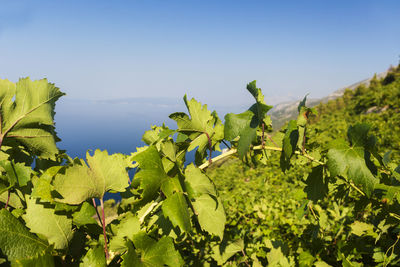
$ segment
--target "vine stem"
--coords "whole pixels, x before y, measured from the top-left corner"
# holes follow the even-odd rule
[[[263,122],[262,124],[262,141],[261,139],[262,143],[262,145],[261,143],[262,148],[264,148],[265,140],[264,139],[265,127]]]
[[[400,220],[400,216],[394,213],[389,212],[389,215],[392,217],[398,219],[396,220]]]
[[[212,162],[212,145],[210,137],[208,133],[206,131],[205,133],[208,139],[209,151],[209,164],[213,163]]]
[[[105,255],[107,260],[109,259],[109,256],[107,242],[107,238],[105,224],[105,218],[104,207],[103,198],[100,198],[100,201],[102,213],[102,224],[104,240],[105,243],[104,246]]]
[[[11,193],[9,189],[8,191],[8,195],[5,207],[6,210],[8,207],[9,202],[10,198],[10,193]]]
[[[363,196],[365,196],[365,193],[360,189],[356,186],[355,186],[353,182],[349,182],[350,186],[352,187]]]
[[[230,149],[229,151],[218,156],[213,158],[212,161],[213,162],[219,161],[220,160],[224,158],[232,155],[236,153],[237,153],[237,149]],[[251,149],[256,150],[267,150],[278,151],[282,151],[282,148],[280,147],[276,147],[266,146],[258,145],[260,146],[255,146]],[[321,165],[325,165],[325,163],[320,161],[305,153],[304,154],[298,151],[295,151],[295,154],[302,156],[308,159]],[[199,166],[199,168],[202,169],[202,170],[206,168],[210,165],[209,162],[206,162]]]
[[[231,149],[231,147],[224,141],[226,140],[222,140],[222,142],[227,148]]]
[[[99,214],[95,200],[95,198],[92,198],[93,205],[95,209],[97,216],[102,227],[103,224],[100,214]]]
[[[241,249],[241,251],[244,257],[245,257],[244,262],[246,265],[246,266],[250,267],[250,265],[247,260],[246,257],[247,257],[244,251],[244,249]]]

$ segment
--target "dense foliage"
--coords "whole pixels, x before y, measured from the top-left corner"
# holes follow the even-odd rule
[[[143,135],[146,145],[130,155],[110,154],[105,151],[88,152],[85,159],[72,159],[56,148],[57,136],[54,125],[54,103],[64,94],[46,80],[32,81],[27,78],[15,83],[0,79],[0,203],[0,264],[16,266],[174,266],[188,265],[211,266],[227,264],[253,266],[269,265],[273,266],[384,265],[399,263],[398,238],[400,214],[400,168],[390,160],[390,153],[383,154],[387,149],[398,150],[398,134],[387,129],[388,125],[398,128],[400,81],[400,68],[395,68],[384,80],[373,80],[369,88],[361,87],[337,100],[313,109],[306,106],[306,98],[300,103],[298,119],[289,122],[283,131],[272,134],[271,121],[267,113],[270,109],[255,82],[249,83],[246,87],[256,101],[248,110],[238,114],[226,114],[224,125],[215,112],[193,99],[183,97],[189,113],[178,112],[169,115],[177,124],[177,130],[157,125]],[[119,204],[104,201],[105,192],[120,192],[122,199]],[[230,150],[214,158],[212,153],[229,142]],[[195,162],[186,162],[186,152],[195,151]],[[218,163],[236,155],[238,159],[228,161],[219,168]],[[386,114],[386,121],[377,121]]]
[[[211,167],[208,173],[215,182],[227,213],[227,224],[225,234],[233,238],[243,238],[245,246],[244,251],[252,264],[287,266],[292,265],[309,266],[313,265],[320,266],[353,266],[372,265],[377,266],[398,265],[400,251],[398,246],[399,230],[399,211],[398,192],[400,168],[392,162],[399,162],[400,153],[400,68],[393,68],[383,80],[373,79],[369,87],[361,86],[353,90],[346,90],[342,97],[317,106],[318,115],[311,117],[307,130],[306,151],[316,159],[325,162],[327,156],[327,166],[315,164],[315,162],[301,163],[301,158],[284,174],[280,169],[279,154],[271,154],[267,166],[247,166],[236,160],[231,160],[218,167]],[[343,173],[335,177],[334,166],[329,165],[340,150],[334,149],[339,146],[347,149],[337,159],[349,169],[342,168]],[[337,139],[347,139],[353,144],[349,147]],[[274,134],[274,139],[279,140],[286,130]],[[363,158],[353,157],[350,147]],[[232,260],[240,261],[241,255],[237,254]],[[367,162],[367,169],[356,164]],[[368,174],[373,185],[368,185]],[[371,135],[376,136],[376,146],[374,140]],[[358,141],[354,135],[361,137]],[[355,184],[363,186],[355,188]],[[354,167],[354,173],[349,172]]]

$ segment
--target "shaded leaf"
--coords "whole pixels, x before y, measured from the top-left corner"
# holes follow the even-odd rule
[[[26,213],[23,217],[26,223],[26,226],[32,230],[30,231],[46,238],[50,244],[54,244],[54,249],[64,249],[68,247],[69,242],[73,236],[72,225],[72,220],[65,215],[61,215],[55,214],[55,210],[49,206],[45,206],[39,203],[35,200],[37,199],[27,198],[27,206]]]
[[[5,254],[10,261],[19,260],[35,257],[41,255],[48,248],[48,244],[41,240],[31,233],[29,231],[23,224],[8,211],[4,209],[0,209],[0,247],[1,251]]]
[[[100,267],[107,266],[104,249],[102,246],[96,246],[98,247],[90,248],[83,258],[82,261],[79,266],[84,267]]]
[[[321,199],[325,196],[328,191],[328,187],[326,182],[324,180],[323,166],[318,166],[313,168],[311,172],[308,176],[306,182],[307,185],[304,190],[307,194],[307,198],[315,202]]]
[[[89,224],[96,224],[97,226],[97,222],[94,218],[95,214],[96,216],[96,211],[94,207],[90,204],[87,202],[83,202],[79,210],[79,211],[74,212],[72,216],[73,216],[73,223],[78,226],[81,226]]]
[[[213,253],[212,256],[214,260],[216,260],[218,265],[222,265],[230,258],[237,253],[242,251],[244,248],[244,244],[243,240],[239,239],[234,241],[233,241],[226,244],[223,243],[219,246],[217,245],[212,248]]]
[[[110,241],[110,250],[116,252],[123,252],[127,250],[126,243],[126,239],[132,240],[133,236],[140,231],[140,223],[138,218],[131,213],[128,213],[122,217],[118,225],[112,224],[112,228],[114,235]]]
[[[26,186],[27,184],[30,180],[32,171],[31,167],[27,166],[26,166],[22,163],[16,163],[12,160],[13,161],[6,160],[2,160],[4,161],[0,161],[0,167],[2,167],[6,173],[6,176],[8,181],[10,185],[15,186],[15,185],[20,186]]]
[[[173,226],[177,226],[184,232],[189,232],[191,229],[190,216],[187,204],[186,199],[182,192],[175,192],[172,196],[168,196],[164,201],[162,205],[162,210],[164,214],[171,222]]]
[[[163,181],[163,180],[167,178],[160,156],[157,150],[154,146],[151,146],[146,149],[133,155],[132,160],[137,162],[140,170],[136,173],[133,179],[132,183],[135,187],[137,186],[143,190],[141,194],[143,201],[147,201],[152,199],[157,193]]]
[[[176,251],[171,238],[165,236],[157,241],[151,238],[142,232],[143,233],[136,234],[133,238],[133,242],[136,248],[141,252],[139,262],[140,260],[140,264],[136,266],[142,266],[155,267],[167,265],[172,267],[179,266],[183,266],[183,261],[181,257],[177,251]]]

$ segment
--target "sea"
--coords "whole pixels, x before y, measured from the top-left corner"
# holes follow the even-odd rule
[[[64,97],[57,102],[56,107],[55,121],[57,134],[61,141],[57,143],[58,148],[65,151],[69,156],[73,158],[77,157],[85,160],[87,151],[92,154],[96,149],[107,150],[109,154],[116,153],[130,154],[136,151],[136,148],[146,145],[142,140],[142,136],[146,130],[150,130],[152,125],[159,126],[163,124],[173,129],[177,129],[176,122],[167,117],[174,112],[188,112],[182,99],[164,98],[133,98],[106,100],[98,100],[76,99]],[[232,107],[220,105],[209,106],[210,111],[215,109],[221,118],[229,111],[236,112],[241,112],[245,110],[243,106],[238,106]],[[120,198],[119,194],[106,194],[105,199],[113,198],[118,201]],[[191,163],[194,159],[194,152],[187,154],[186,160]],[[130,177],[132,180],[134,172],[130,172]]]

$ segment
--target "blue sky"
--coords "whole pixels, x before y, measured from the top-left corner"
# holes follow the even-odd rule
[[[361,80],[398,63],[400,52],[400,1],[215,1],[201,0],[171,1],[167,0],[127,1],[34,1],[0,0],[0,78],[7,78],[14,81],[26,76],[36,79],[46,77],[67,93],[69,98],[104,99],[135,97],[168,97],[180,100],[184,94],[209,104],[222,103],[236,104],[251,103],[251,98],[244,89],[246,83],[255,79],[263,90],[268,102],[277,102],[310,93],[310,97],[320,97],[328,94],[334,90]]]

